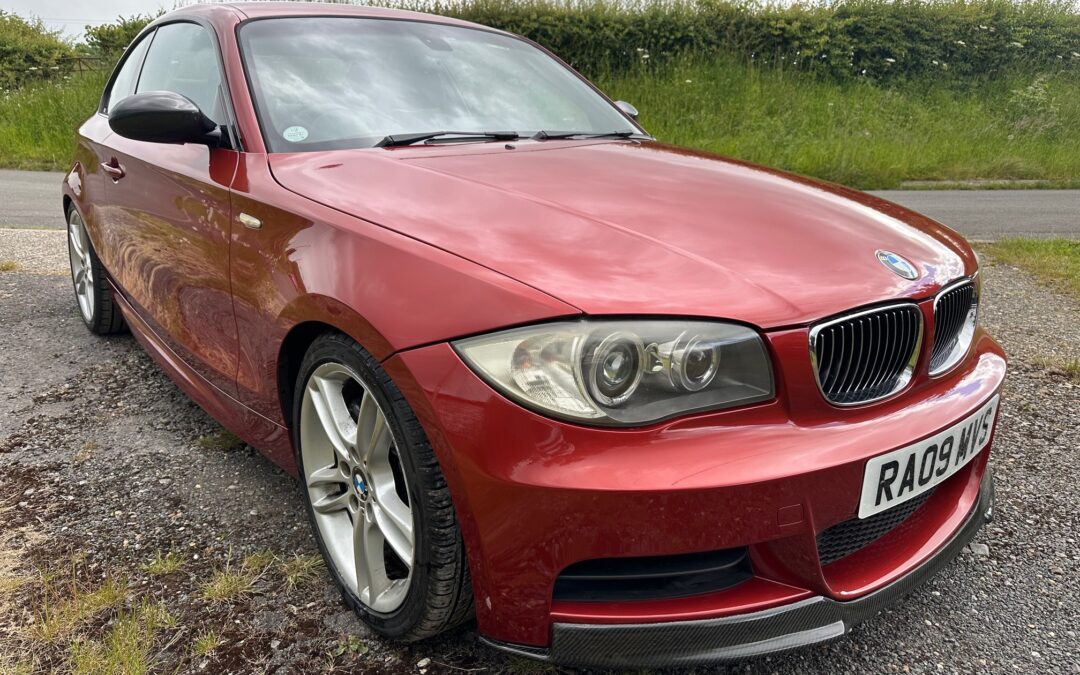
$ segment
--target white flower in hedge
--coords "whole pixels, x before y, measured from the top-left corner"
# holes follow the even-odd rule
[[[966,46],[966,42],[962,40],[958,40],[954,43],[960,46]]]
[[[1018,48],[1022,48],[1024,47],[1023,43],[1022,43],[1018,41],[1013,41],[1008,44],[1012,47]]]
[[[891,64],[896,63],[896,59],[887,57],[883,60],[887,63]]]

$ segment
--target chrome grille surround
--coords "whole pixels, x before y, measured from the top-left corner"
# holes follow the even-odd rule
[[[935,332],[928,373],[932,376],[938,376],[950,370],[961,361],[970,346],[978,311],[978,289],[974,277],[960,279],[947,285],[939,291],[934,300],[934,322]],[[974,321],[968,324],[969,313],[975,311]],[[967,344],[959,345],[959,341],[966,341]]]
[[[912,379],[921,349],[924,331],[922,310],[913,302],[900,302],[843,315],[812,326],[809,335],[810,355],[818,387],[830,404],[843,407],[862,405],[891,397],[906,387]]]

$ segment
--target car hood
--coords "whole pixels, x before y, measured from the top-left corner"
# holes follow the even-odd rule
[[[271,155],[271,171],[281,186],[313,200],[454,253],[545,292],[590,314],[706,316],[739,320],[765,328],[801,324],[857,306],[904,297],[921,298],[976,267],[973,252],[954,231],[899,206],[856,191],[731,160],[651,142],[546,142],[416,147]],[[908,281],[884,266],[875,253],[881,249],[895,253],[914,263],[918,277]]]

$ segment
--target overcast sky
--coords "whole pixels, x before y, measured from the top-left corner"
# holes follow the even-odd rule
[[[154,15],[162,8],[169,10],[179,3],[174,0],[0,0],[0,9],[24,16],[37,16],[52,28],[63,30],[65,34],[77,38],[82,38],[84,26],[110,22],[122,15],[126,17],[138,14],[147,14]]]

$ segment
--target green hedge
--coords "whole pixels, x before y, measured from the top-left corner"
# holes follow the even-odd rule
[[[1011,69],[1068,69],[1080,72],[1080,15],[1071,1],[1045,0],[1018,3],[1005,0],[846,0],[829,5],[772,6],[715,0],[646,0],[642,3],[587,0],[564,2],[545,0],[405,1],[410,8],[453,16],[525,35],[548,47],[576,67],[590,74],[623,70],[638,62],[656,62],[684,52],[733,54],[759,62],[815,72],[841,79],[864,77],[888,81],[950,74],[960,78],[993,77]]]
[[[123,52],[145,26],[152,21],[155,17],[147,15],[135,15],[131,17],[120,16],[115,22],[86,27],[85,37],[88,50],[93,54],[116,61]]]
[[[28,82],[45,79],[66,73],[70,68],[70,58],[73,54],[73,48],[61,38],[58,33],[47,29],[39,20],[26,20],[18,16],[0,10],[0,91],[10,90]]]

